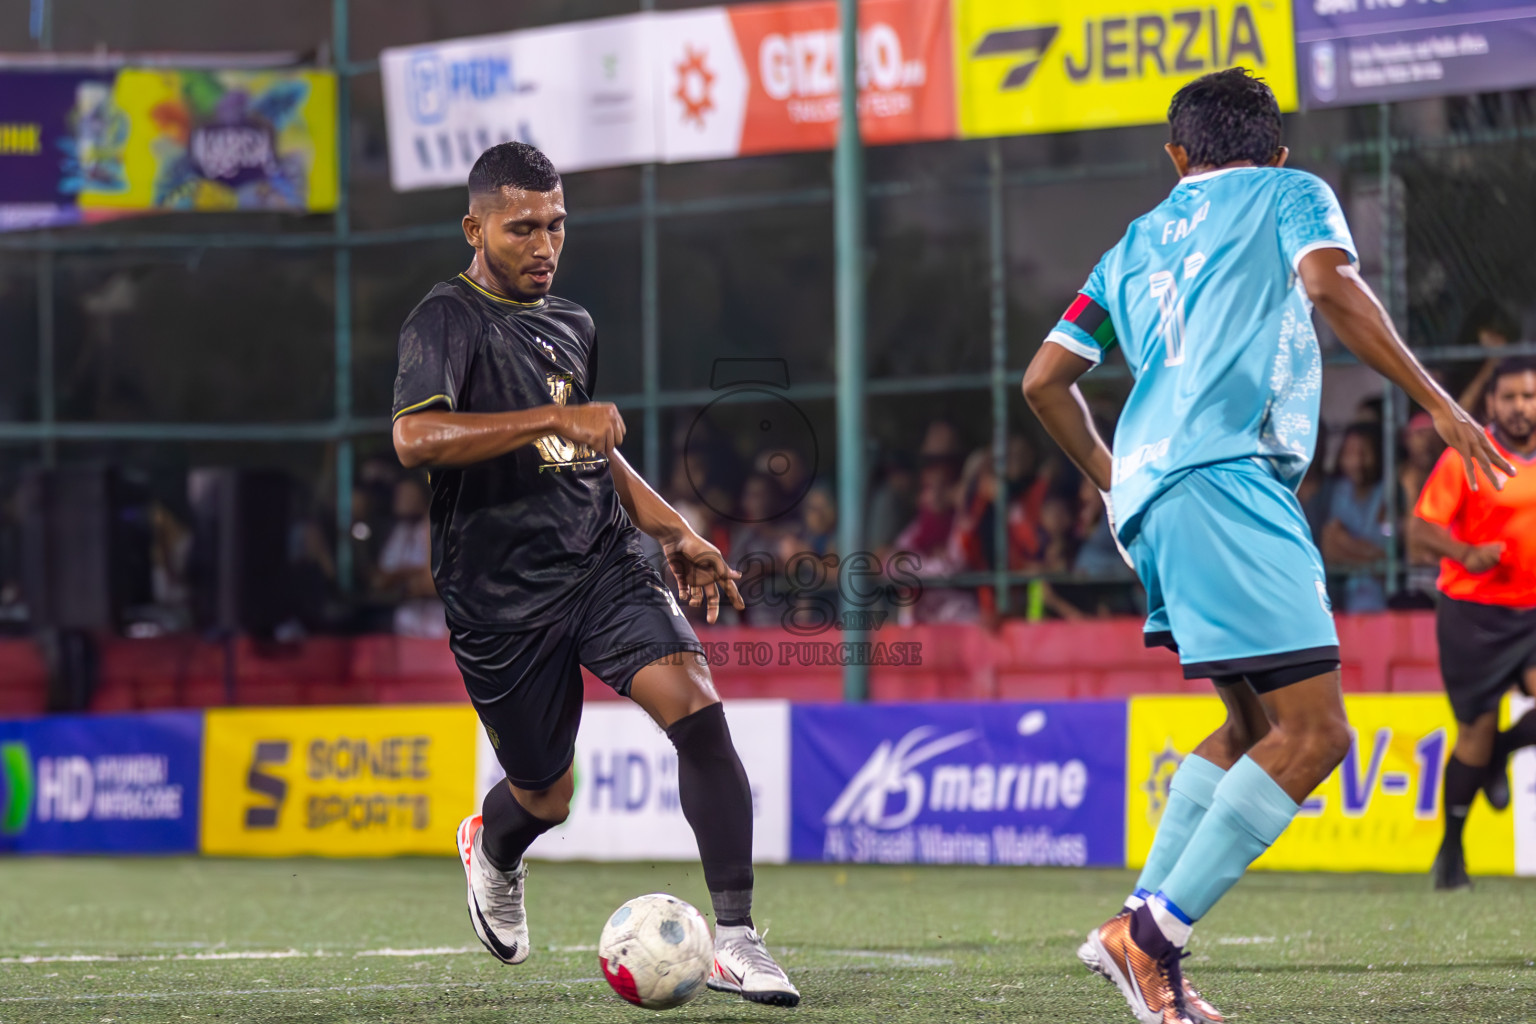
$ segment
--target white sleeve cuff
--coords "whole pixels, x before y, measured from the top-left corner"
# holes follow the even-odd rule
[[[1300,248],[1294,255],[1292,259],[1293,270],[1298,273],[1300,264],[1304,257],[1312,252],[1324,249],[1338,249],[1345,252],[1350,258],[1351,264],[1358,264],[1359,258],[1354,248],[1350,245],[1339,240],[1326,240],[1310,243]]]
[[[1103,352],[1095,345],[1087,344],[1062,331],[1054,330],[1047,335],[1045,341],[1057,344],[1097,365],[1101,363],[1103,358]]]

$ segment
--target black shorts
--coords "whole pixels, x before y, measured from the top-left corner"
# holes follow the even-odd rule
[[[598,570],[566,617],[547,627],[526,632],[500,633],[450,628],[450,645],[472,701],[509,781],[523,790],[547,789],[563,776],[573,761],[583,702],[582,665],[618,693],[627,696],[632,679],[645,665],[680,652],[702,653],[702,647],[672,595],[655,570],[640,557],[627,554]]]
[[[1525,673],[1536,667],[1536,609],[1520,609],[1453,599],[1441,594],[1436,605],[1436,628],[1442,676],[1457,722],[1470,723],[1487,712],[1496,711],[1505,692],[1514,686],[1526,690]]]

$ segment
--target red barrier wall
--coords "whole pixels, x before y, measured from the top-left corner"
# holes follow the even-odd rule
[[[977,626],[886,627],[870,635],[886,654],[918,652],[921,663],[872,667],[871,688],[875,700],[1110,698],[1144,693],[1208,692],[1208,682],[1184,680],[1171,652],[1143,649],[1138,620],[1122,619],[1077,623],[1008,623],[994,633]],[[241,639],[234,650],[233,697],[237,704],[282,705],[462,701],[462,685],[446,642],[384,636],[315,638],[296,646],[261,646]],[[102,681],[91,707],[100,711],[226,704],[226,653],[222,646],[183,636],[147,640],[111,640],[101,648]],[[802,701],[841,700],[841,669],[828,658],[840,646],[838,633],[806,640],[780,630],[721,628],[702,632],[712,651],[716,683],[725,697],[779,697]],[[1339,617],[1345,689],[1354,693],[1438,690],[1439,686],[1432,612]],[[39,713],[45,706],[45,668],[30,640],[0,640],[0,716]],[[612,692],[589,676],[586,680],[588,699],[612,699]],[[768,665],[756,664],[766,651]]]

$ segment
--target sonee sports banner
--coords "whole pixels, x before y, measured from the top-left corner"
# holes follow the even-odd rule
[[[423,706],[250,710],[211,710],[206,713],[202,850],[214,854],[369,856],[442,853],[459,819],[479,806],[475,780],[476,715],[468,706]]]
[[[1283,111],[1295,111],[1297,102],[1290,0],[1216,0],[1194,4],[1186,0],[1031,0],[956,0],[955,54],[960,102],[960,134],[964,137],[1055,132],[1162,122],[1176,89],[1202,74],[1241,65],[1261,75],[1274,91]]]

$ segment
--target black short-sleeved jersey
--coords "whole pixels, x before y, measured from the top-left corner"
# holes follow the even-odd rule
[[[616,556],[640,552],[639,538],[617,498],[606,456],[552,434],[498,458],[460,469],[435,469],[431,475],[432,571],[450,623],[459,628],[506,632],[540,627],[560,618],[575,601],[583,581]],[[553,295],[532,304],[497,298],[462,275],[436,286],[406,319],[400,334],[393,412],[395,418],[436,407],[458,412],[490,413],[589,402],[598,361],[593,320],[584,308]]]

